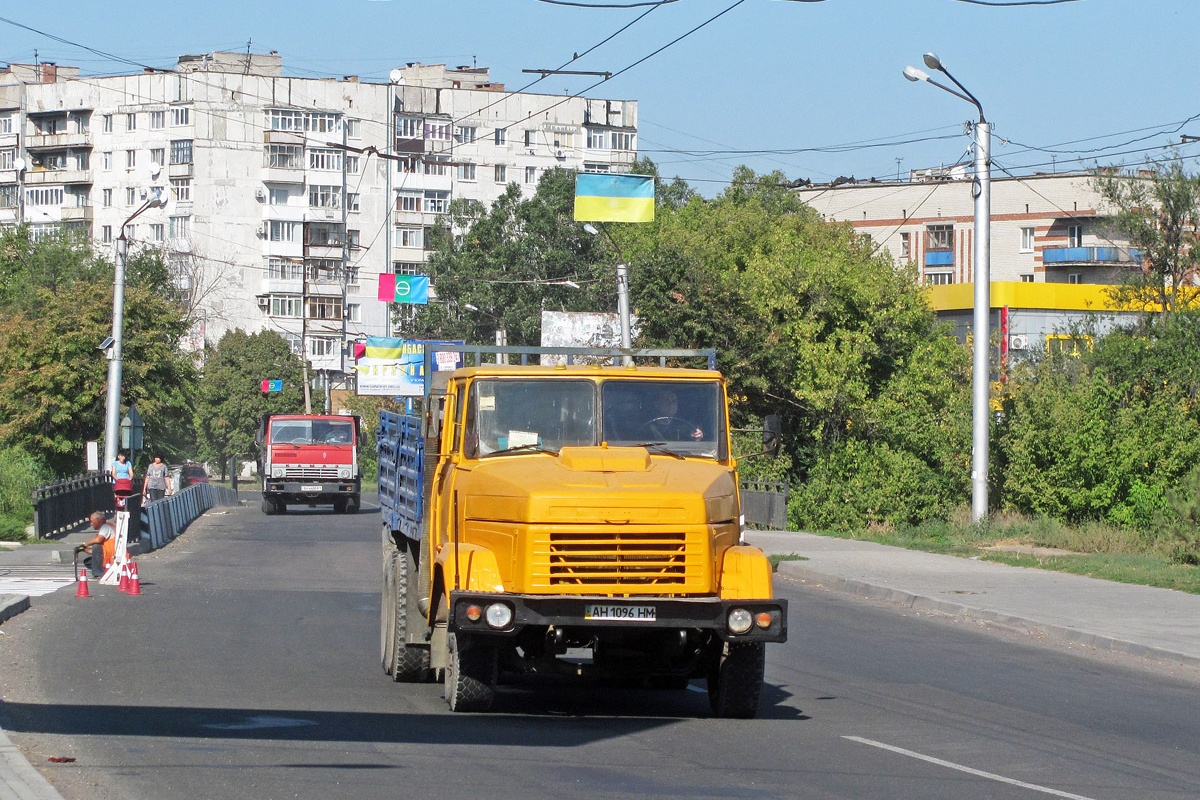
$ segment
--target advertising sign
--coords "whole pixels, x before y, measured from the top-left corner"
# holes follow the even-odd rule
[[[368,337],[365,347],[365,355],[357,360],[354,368],[357,376],[357,394],[377,396],[421,396],[424,389],[424,348],[426,344],[461,344],[463,342],[411,340],[388,337]],[[462,354],[457,352],[437,353],[433,371],[452,371],[462,365]]]

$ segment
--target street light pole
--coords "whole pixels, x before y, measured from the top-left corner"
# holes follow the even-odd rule
[[[603,235],[615,250],[619,262],[616,266],[618,310],[620,325],[621,347],[626,350],[631,349],[632,345],[630,303],[629,305],[629,284],[627,268],[622,252],[616,242],[607,231],[588,223],[583,226],[585,231],[592,235]],[[629,365],[633,364],[631,355],[624,355],[623,360],[624,365]]]
[[[991,127],[977,98],[950,74],[935,54],[927,53],[922,57],[926,66],[943,74],[952,81],[959,91],[932,80],[927,73],[908,65],[903,72],[905,78],[911,81],[924,81],[973,104],[978,112],[978,120],[974,125],[974,177],[972,185],[974,204],[973,256],[974,260],[973,355],[972,404],[972,520],[977,523],[986,522],[988,514],[989,430],[990,404],[990,149]]]
[[[126,274],[127,242],[125,231],[130,222],[146,210],[163,205],[164,199],[161,190],[155,189],[152,195],[131,215],[122,223],[119,235],[115,242],[114,255],[114,288],[112,342],[109,352],[108,378],[107,387],[104,461],[101,467],[105,472],[115,460],[118,451],[121,401],[124,295]]]

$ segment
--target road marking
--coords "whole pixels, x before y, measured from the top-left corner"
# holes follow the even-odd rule
[[[264,716],[245,717],[243,722],[222,724],[218,723],[203,725],[207,728],[222,730],[252,730],[270,728],[278,728],[299,727],[317,725],[315,721],[282,717]]]
[[[0,594],[14,594],[32,597],[45,595],[55,591],[63,586],[76,582],[71,578],[12,578],[0,579]]]
[[[884,743],[855,736],[843,736],[842,738],[886,750],[902,755],[973,775],[1071,800],[1095,800],[1088,797],[1021,781],[992,773],[982,771]]]

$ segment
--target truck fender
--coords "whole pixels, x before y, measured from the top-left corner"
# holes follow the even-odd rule
[[[476,544],[460,544],[456,547],[451,543],[447,543],[437,554],[436,563],[442,574],[443,587],[448,591],[456,586],[455,549],[458,553],[458,561],[457,572],[459,576],[458,587],[465,591],[488,592],[503,592],[504,588],[496,557],[491,550]]]
[[[720,572],[720,583],[719,594],[722,599],[734,600],[773,599],[772,569],[768,559],[762,550],[756,547],[741,545],[731,547],[725,550]]]

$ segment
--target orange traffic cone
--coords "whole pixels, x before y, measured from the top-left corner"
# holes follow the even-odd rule
[[[117,588],[119,592],[127,593],[129,590],[130,573],[129,572],[129,561],[124,561],[121,565],[119,575],[118,586]]]
[[[88,583],[87,572],[86,568],[80,568],[79,575],[77,579],[77,585],[76,598],[91,598]]]
[[[136,561],[130,561],[130,570],[131,574],[128,583],[127,593],[131,596],[139,596],[142,594]]]

